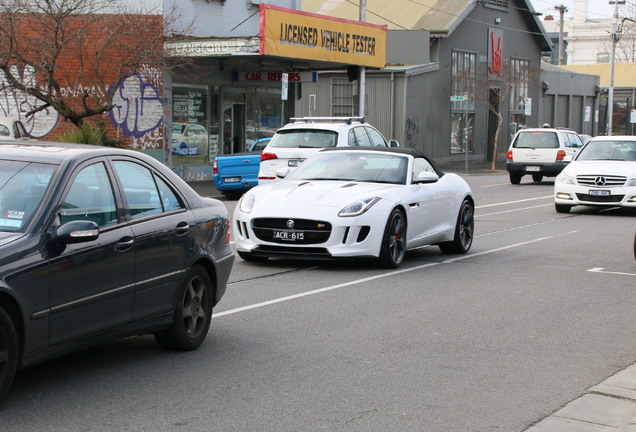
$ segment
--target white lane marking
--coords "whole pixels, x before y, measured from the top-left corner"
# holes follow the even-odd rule
[[[515,209],[502,211],[493,213],[485,214],[475,214],[475,218],[491,216],[497,215],[514,212],[522,211],[530,209],[545,207],[552,206],[552,204],[541,204],[541,205],[526,207]]]
[[[448,264],[478,256],[490,254],[517,247],[526,246],[524,245],[555,238],[566,234],[560,234],[560,235],[538,238],[524,242],[509,245],[480,252],[463,255],[440,262],[423,264],[418,266],[393,271],[379,275],[369,277],[330,286],[266,301],[213,314],[213,318],[221,317],[284,302],[351,286],[375,280],[394,276],[443,264]]]
[[[586,270],[589,272],[601,273],[608,274],[625,275],[630,276],[636,276],[636,273],[616,272],[611,271],[607,271],[606,272],[604,268],[594,268]]]
[[[550,196],[546,196],[531,198],[519,200],[509,201],[498,203],[476,206],[475,209],[485,208],[497,206],[508,205],[513,204],[530,201],[536,200],[540,200],[544,199],[553,198],[553,195],[548,195]]]

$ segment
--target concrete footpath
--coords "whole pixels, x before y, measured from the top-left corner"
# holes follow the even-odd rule
[[[636,363],[610,377],[601,383],[590,388],[580,397],[574,400],[529,428],[525,432],[636,432]],[[469,161],[467,167],[465,162],[439,163],[439,168],[446,172],[451,172],[462,175],[506,174],[505,160],[498,163],[494,171],[490,162],[477,162]],[[201,181],[188,183],[202,196],[222,198],[221,194],[215,187],[213,181]]]
[[[589,388],[584,395],[572,401],[557,411],[526,430],[528,432],[636,432],[636,363],[610,377],[601,383]]]

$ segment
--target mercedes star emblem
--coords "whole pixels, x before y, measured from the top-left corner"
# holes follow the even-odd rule
[[[594,183],[598,186],[603,186],[606,184],[606,180],[605,177],[599,176],[600,177],[596,177]]]
[[[291,219],[286,222],[286,225],[288,229],[293,229],[295,224],[295,222]]]

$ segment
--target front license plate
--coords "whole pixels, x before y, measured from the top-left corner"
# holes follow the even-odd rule
[[[526,172],[539,172],[541,171],[541,167],[539,166],[527,166],[526,168]]]
[[[289,160],[288,163],[288,167],[295,167],[299,166],[302,162],[304,160]]]
[[[273,238],[275,239],[293,242],[296,241],[304,240],[304,232],[292,231],[273,231]]]
[[[227,177],[229,178],[225,178],[224,181],[226,183],[235,183],[240,181],[240,177]]]
[[[609,190],[589,190],[589,195],[592,196],[609,196],[611,195]]]

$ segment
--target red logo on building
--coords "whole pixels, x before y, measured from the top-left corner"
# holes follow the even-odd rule
[[[491,74],[495,74],[501,77],[502,73],[503,59],[502,36],[496,36],[494,31],[490,31],[490,50],[491,55],[489,71]]]

